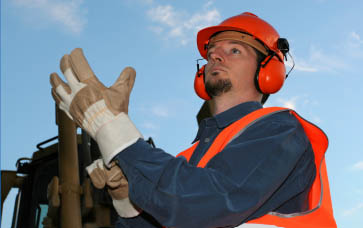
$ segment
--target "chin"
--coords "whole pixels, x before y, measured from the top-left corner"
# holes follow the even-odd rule
[[[219,74],[211,75],[212,74],[207,75],[206,80],[207,82],[207,80],[211,82],[214,82],[212,81],[216,82],[220,80],[224,80],[228,79],[228,76],[221,73],[217,73]]]

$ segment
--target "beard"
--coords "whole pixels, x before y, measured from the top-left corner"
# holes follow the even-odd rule
[[[211,97],[215,97],[227,92],[231,90],[232,86],[232,84],[230,80],[228,79],[218,79],[217,82],[211,82],[209,81],[205,83],[205,87],[207,94]]]

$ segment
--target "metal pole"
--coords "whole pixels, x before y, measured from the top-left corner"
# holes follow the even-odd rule
[[[66,114],[58,108],[56,108],[56,117],[58,126],[59,140],[59,175],[61,190],[61,206],[60,223],[62,228],[82,228],[80,201],[80,196],[81,190],[79,176],[78,156],[77,149],[77,135],[76,126],[74,122],[68,118]]]

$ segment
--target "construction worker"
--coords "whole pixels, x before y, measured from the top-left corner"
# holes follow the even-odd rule
[[[61,69],[69,84],[62,81],[55,73],[51,75],[52,93],[59,107],[63,110],[95,139],[99,145],[103,160],[93,163],[88,169],[93,183],[102,187],[106,185],[110,188],[115,208],[120,216],[129,219],[120,219],[118,227],[158,227],[142,214],[149,214],[164,227],[336,227],[332,210],[324,157],[328,142],[324,133],[314,125],[303,119],[292,110],[281,108],[263,108],[262,105],[270,94],[275,93],[281,88],[286,77],[284,62],[288,49],[288,41],[280,37],[272,26],[252,13],[244,13],[225,20],[221,24],[203,29],[197,34],[197,43],[200,54],[209,62],[198,71],[195,80],[196,93],[208,102],[212,116],[201,121],[193,146],[175,157],[158,148],[153,148],[147,143],[127,115],[129,96],[135,80],[135,71],[131,68],[126,68],[112,87],[106,88],[95,77],[80,49],[76,49],[69,55],[65,55],[61,61]]]

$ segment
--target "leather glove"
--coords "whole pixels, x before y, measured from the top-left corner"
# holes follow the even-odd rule
[[[132,204],[128,196],[128,183],[126,179],[119,166],[115,162],[111,162],[110,168],[105,167],[102,159],[97,159],[92,164],[85,168],[89,175],[94,186],[99,189],[106,187],[108,191],[111,196],[114,207],[120,216],[126,218],[134,217],[140,214],[141,210]]]
[[[136,73],[134,69],[130,67],[126,67],[112,86],[108,88],[103,85],[97,78],[90,67],[83,53],[82,49],[77,48],[72,51],[70,55],[64,55],[61,60],[60,65],[61,70],[68,82],[66,83],[55,73],[50,74],[50,82],[52,86],[52,95],[59,107],[63,111],[92,137],[98,143],[103,159],[107,166],[115,155],[127,147],[135,143],[142,136],[127,115],[128,111],[129,97],[134,84]]]

